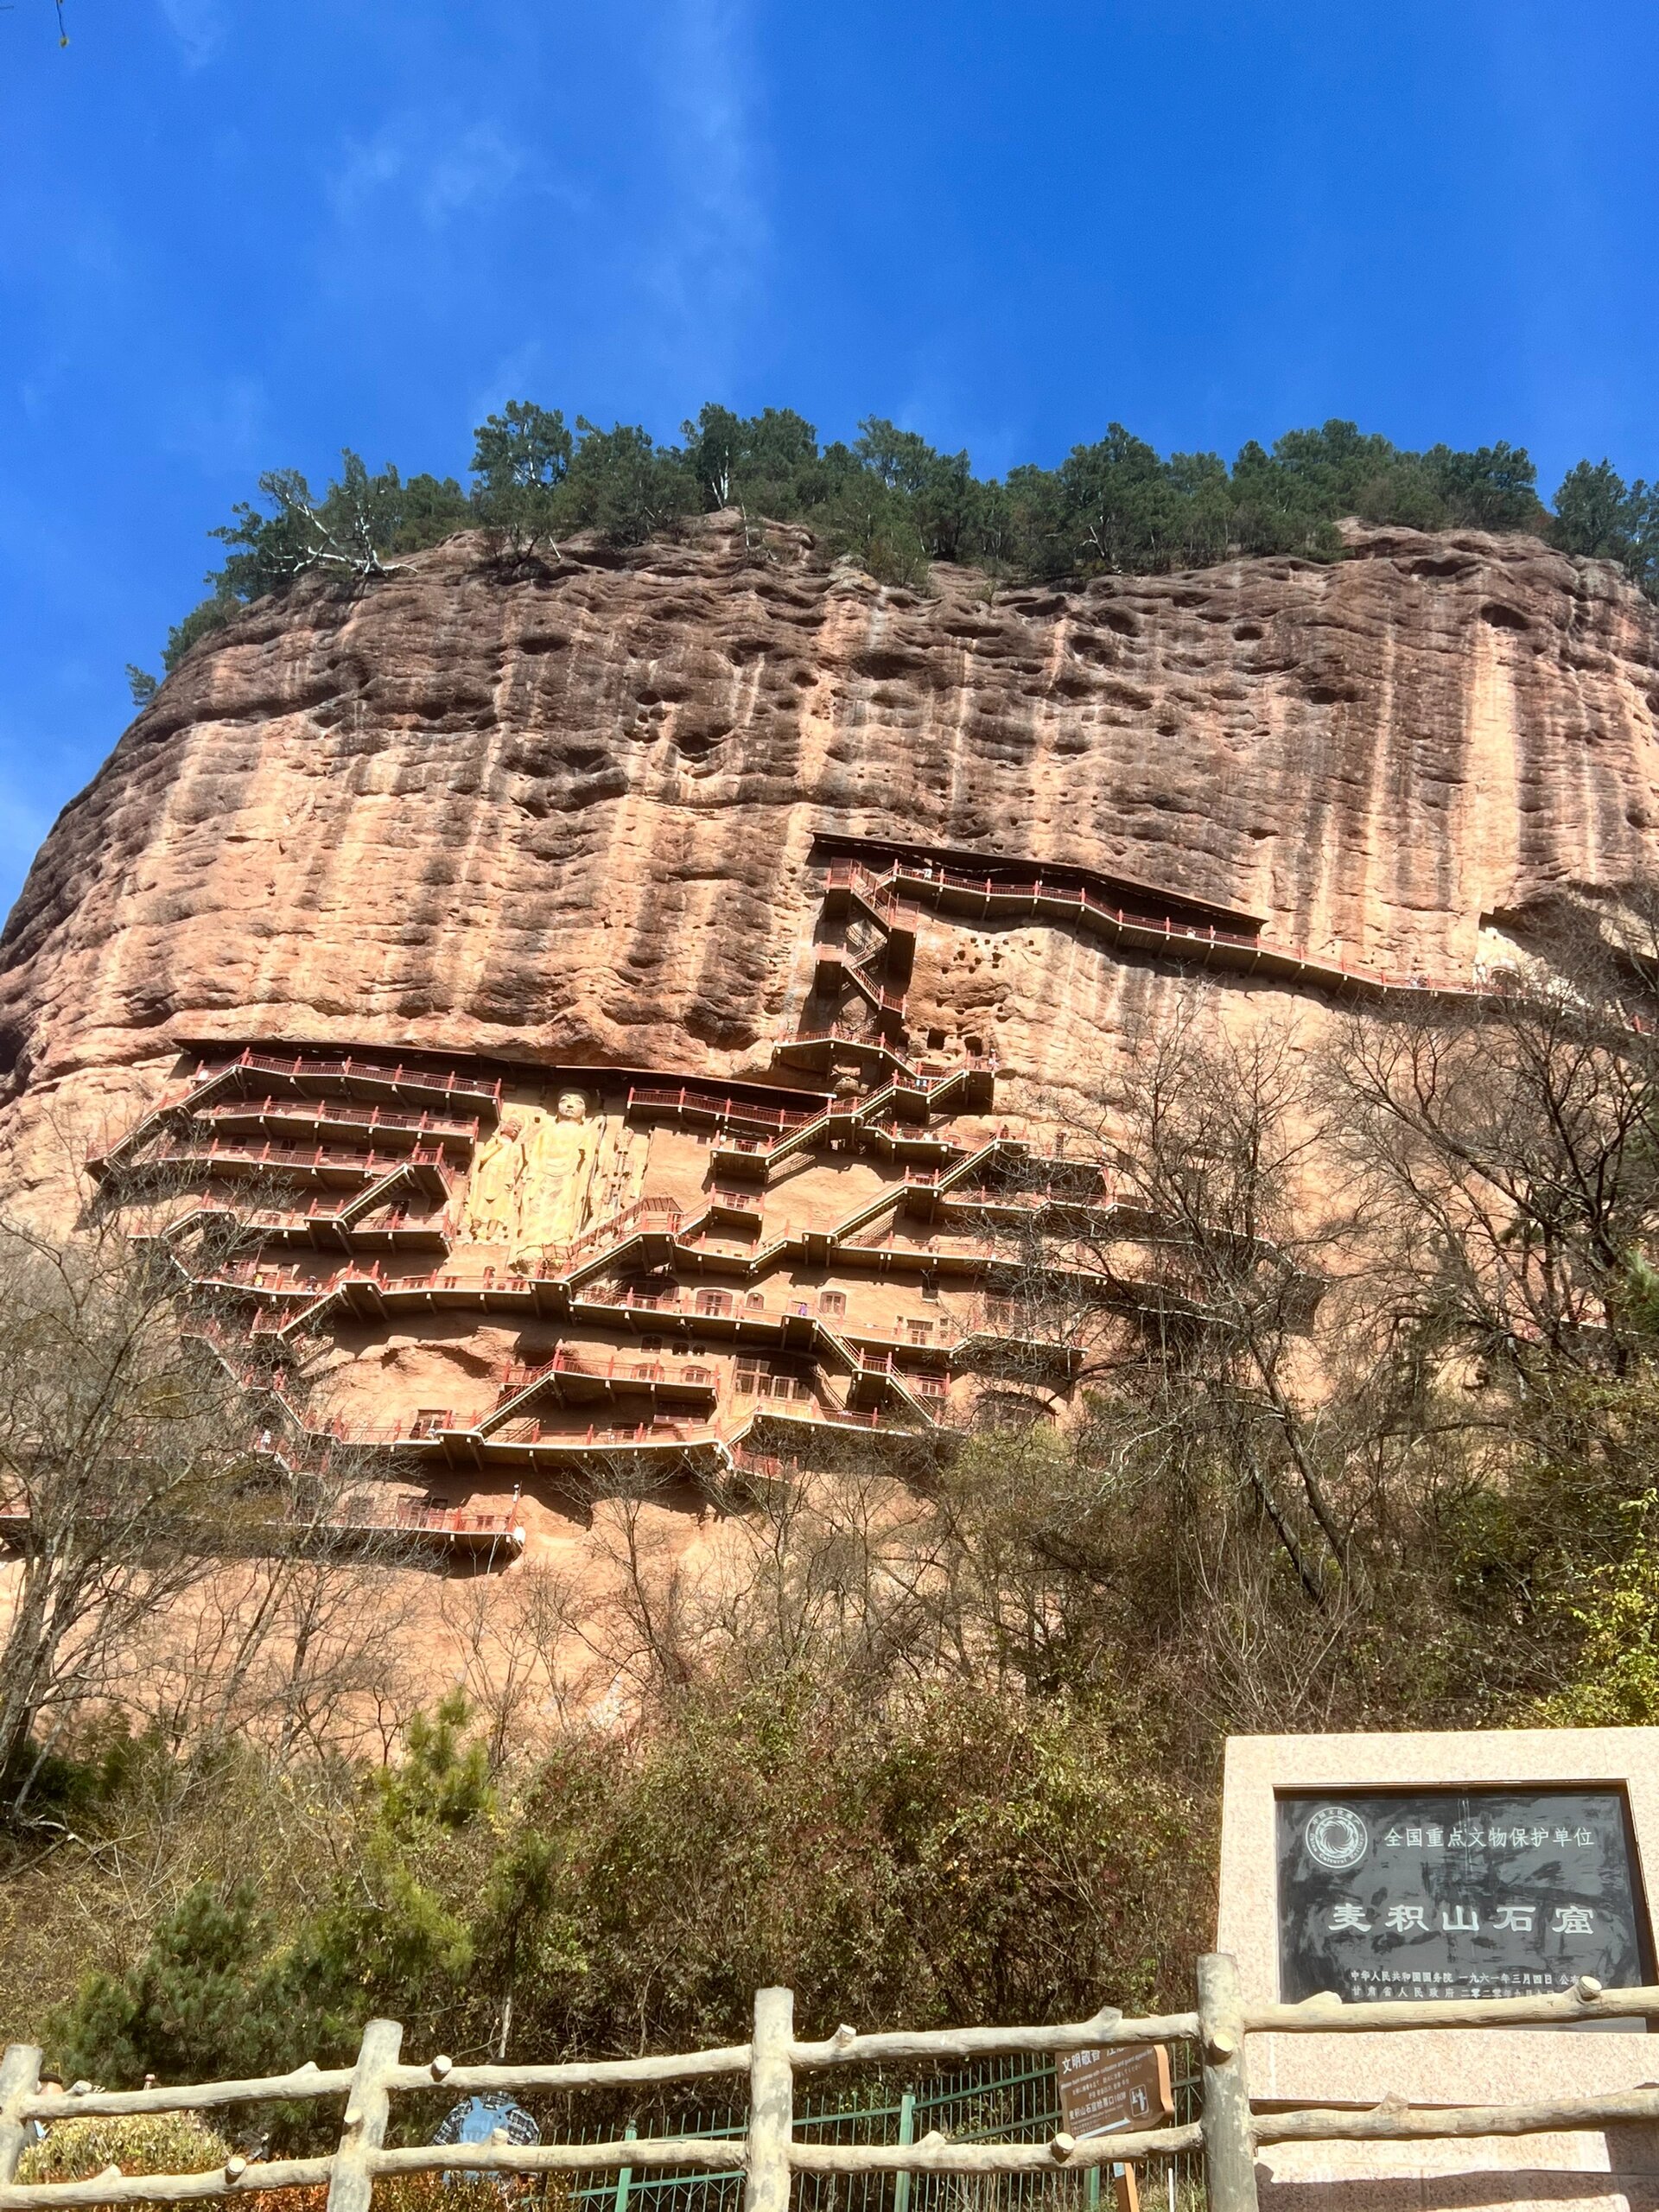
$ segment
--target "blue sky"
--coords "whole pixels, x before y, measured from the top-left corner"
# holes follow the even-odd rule
[[[296,463],[321,479],[344,443],[378,463],[464,474],[473,423],[512,396],[671,433],[704,400],[797,406],[831,436],[881,412],[996,471],[1023,458],[1050,461],[1117,418],[1163,448],[1219,448],[1341,414],[1407,444],[1509,438],[1531,447],[1547,491],[1579,456],[1609,454],[1628,476],[1659,474],[1659,226],[1653,221],[1659,11],[1651,0],[64,0],[66,51],[50,0],[14,0],[0,19],[0,899],[8,904],[56,809],[92,775],[130,717],[124,664],[156,664],[166,626],[200,596],[212,526],[267,467]]]

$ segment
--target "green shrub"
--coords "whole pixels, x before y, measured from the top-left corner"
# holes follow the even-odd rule
[[[1565,1607],[1582,1640],[1573,1679],[1537,1706],[1535,1719],[1544,1726],[1573,1727],[1653,1726],[1659,1719],[1659,1496],[1650,1493],[1628,1506],[1637,1534],[1625,1559],[1586,1575]]]
[[[206,2171],[223,2164],[232,2151],[229,2143],[194,2113],[75,2118],[54,2123],[43,2140],[25,2148],[16,2176],[20,2184],[92,2179],[114,2164],[124,2174],[175,2175]]]
[[[374,2212],[504,2212],[504,2204],[539,2203],[558,2208],[569,2202],[569,2184],[563,2176],[554,2175],[500,2183],[493,2179],[460,2176],[446,2185],[441,2172],[395,2176],[375,2182],[373,2192]],[[325,2183],[293,2190],[254,2192],[251,2199],[253,2212],[325,2212],[328,2191]]]
[[[232,2156],[232,2145],[195,2113],[68,2120],[54,2124],[45,2139],[25,2149],[16,2177],[20,2184],[90,2179],[117,2164],[124,2175],[179,2175],[212,2171]],[[503,2212],[503,2196],[562,2205],[569,2194],[563,2176],[538,2177],[503,2185],[488,2177],[459,2176],[447,2185],[441,2172],[394,2176],[375,2183],[376,2212]],[[328,2187],[321,2183],[302,2189],[250,2192],[255,2212],[325,2212]]]

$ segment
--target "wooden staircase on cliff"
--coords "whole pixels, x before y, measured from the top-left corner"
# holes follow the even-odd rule
[[[911,1465],[916,1452],[950,1449],[958,1432],[951,1385],[964,1376],[1015,1371],[1064,1395],[1080,1374],[1079,1346],[1001,1324],[924,1343],[832,1320],[772,1287],[785,1274],[950,1285],[1006,1300],[1033,1262],[1073,1303],[1201,1326],[1212,1319],[1173,1270],[1101,1255],[1157,1228],[1095,1169],[1042,1154],[1026,1138],[954,1127],[995,1105],[997,1056],[978,1050],[945,1063],[914,1051],[906,1030],[910,982],[924,918],[985,926],[1033,922],[1089,932],[1122,951],[1325,988],[1419,988],[1418,980],[1360,973],[1267,943],[1261,918],[1088,870],[856,838],[822,836],[822,926],[841,935],[814,943],[810,1011],[772,1050],[772,1066],[832,1078],[836,1096],[693,1077],[629,1081],[620,1112],[632,1123],[670,1122],[708,1141],[708,1187],[696,1205],[650,1193],[628,1202],[533,1263],[505,1269],[459,1264],[451,1201],[503,1107],[505,1078],[463,1058],[205,1047],[192,1077],[92,1163],[110,1197],[152,1194],[182,1177],[201,1185],[188,1207],[151,1231],[191,1289],[241,1316],[243,1352],[223,1349],[244,1387],[269,1404],[286,1466],[416,1463],[590,1484],[625,1455],[717,1479],[851,1435]],[[551,1353],[504,1370],[493,1407],[469,1420],[425,1414],[378,1425],[311,1420],[292,1370],[296,1351],[322,1330],[439,1314],[555,1329]],[[853,1154],[880,1170],[881,1185],[837,1217],[768,1230],[774,1182]],[[737,1360],[738,1380],[727,1410],[713,1353]],[[341,1258],[326,1273],[300,1256],[308,1251]],[[252,1253],[211,1249],[228,1236],[252,1244]],[[675,1341],[650,1351],[639,1339],[667,1330]]]

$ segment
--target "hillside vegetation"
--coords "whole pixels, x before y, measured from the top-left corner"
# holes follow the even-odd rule
[[[451,478],[371,470],[353,452],[321,495],[295,469],[272,471],[215,536],[229,549],[207,597],[172,630],[163,655],[166,669],[245,605],[314,572],[361,579],[464,528],[486,527],[505,552],[554,558],[562,535],[588,530],[619,545],[638,544],[697,513],[738,506],[749,517],[807,524],[828,556],[849,556],[881,581],[920,584],[931,560],[959,563],[1014,579],[1057,581],[1103,573],[1163,573],[1257,553],[1339,558],[1338,519],[1348,516],[1416,527],[1534,531],[1570,553],[1616,560],[1646,592],[1659,597],[1659,485],[1626,484],[1607,461],[1578,463],[1544,507],[1528,453],[1503,442],[1474,450],[1406,451],[1343,420],[1243,447],[1230,467],[1216,453],[1162,455],[1116,423],[1096,443],[1077,445],[1057,469],[1022,464],[1000,480],[976,477],[966,450],[950,455],[882,418],[866,418],[855,441],[820,446],[815,427],[789,409],[743,417],[711,403],[683,425],[681,444],[659,444],[640,426],[596,424],[517,401],[477,429],[469,489]],[[137,700],[155,690],[155,677],[130,670]]]
[[[442,1586],[462,1676],[435,1712],[415,1709],[385,1645],[399,1567],[253,1541],[257,1467],[218,1382],[166,1343],[145,1250],[55,1267],[36,1245],[15,1260],[0,1306],[0,1365],[17,1409],[0,1434],[10,1482],[35,1486],[33,1576],[0,1656],[8,1713],[5,2032],[41,2037],[67,2066],[114,2082],[338,2060],[372,2012],[404,2018],[415,2050],[623,2052],[740,2037],[754,1986],[787,1980],[806,2028],[1055,2016],[1112,2001],[1183,2000],[1210,1925],[1219,1746],[1230,1732],[1659,1720],[1659,895],[1631,895],[1620,911],[1567,913],[1503,990],[1357,1018],[1316,1052],[1287,1030],[1239,1041],[1199,1020],[1142,1039],[1130,1077],[1079,1112],[1066,1144],[1161,1227],[1163,1300],[1086,1310],[1035,1241],[1007,1316],[1008,1361],[1065,1329],[1085,1345],[1087,1416],[1072,1429],[990,1427],[906,1488],[860,1467],[727,1501],[734,1547],[720,1577],[696,1580],[652,1539],[645,1473],[590,1501],[613,1573],[602,1594],[545,1568]],[[176,1452],[164,1417],[223,1477],[167,1487]],[[102,1458],[76,1447],[93,1407]]]

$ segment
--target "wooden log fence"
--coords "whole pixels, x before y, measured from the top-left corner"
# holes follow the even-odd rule
[[[283,2075],[135,2090],[43,2091],[40,2049],[11,2044],[0,2060],[0,2212],[53,2212],[53,2208],[215,2200],[326,2183],[329,2212],[369,2212],[375,2180],[435,2171],[517,2177],[587,2172],[723,2172],[741,2166],[747,2212],[787,2212],[795,2174],[1014,2176],[1073,2171],[1203,2152],[1209,2212],[1256,2212],[1255,2151],[1288,2141],[1473,2140],[1659,2120],[1659,2088],[1502,2106],[1413,2107],[1389,2098],[1373,2108],[1252,2111],[1245,2045],[1249,2035],[1464,2030],[1659,2018],[1659,1986],[1606,1990],[1586,1976],[1571,1989],[1541,1998],[1346,2003],[1328,1994],[1296,2005],[1245,2005],[1233,1959],[1219,1953],[1199,1961],[1197,2011],[1133,2018],[1108,2006],[1087,2020],[1059,2025],[862,2033],[845,2025],[817,2042],[795,2037],[792,1992],[775,1987],[757,1993],[751,2042],[692,2053],[612,2061],[458,2065],[442,2054],[423,2065],[403,2060],[399,2023],[370,2020],[352,2069],[305,2065]],[[913,2066],[1180,2040],[1196,2040],[1202,2066],[1203,2116],[1196,2123],[1077,2139],[1060,2130],[1044,2141],[956,2141],[938,2132],[886,2145],[807,2141],[793,2129],[796,2076],[859,2066]],[[221,2168],[183,2175],[104,2173],[86,2181],[19,2183],[15,2176],[35,2123],[344,2097],[338,2145],[327,2155],[269,2162],[232,2157]],[[750,2119],[741,2143],[702,2136],[636,2136],[522,2146],[497,2133],[486,2144],[385,2145],[393,2098],[417,2091],[451,2093],[614,2091],[747,2075]]]

